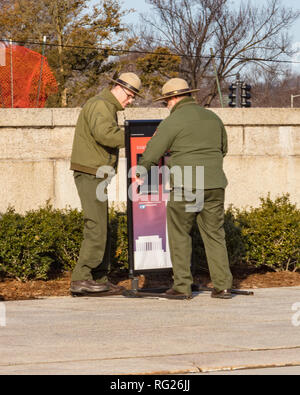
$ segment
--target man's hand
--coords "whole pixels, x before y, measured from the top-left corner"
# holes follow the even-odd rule
[[[143,185],[145,180],[143,178],[137,177],[135,181],[136,181],[136,182],[139,186]]]

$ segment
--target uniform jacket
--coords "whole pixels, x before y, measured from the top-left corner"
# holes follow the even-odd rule
[[[124,132],[119,127],[117,121],[117,111],[123,110],[122,106],[115,97],[108,89],[104,89],[100,94],[88,100],[81,111],[76,125],[71,158],[71,170],[73,170],[96,175],[97,169],[101,166],[108,166],[117,167],[119,148],[124,147],[125,141]]]
[[[183,166],[191,166],[193,170],[192,185],[187,186],[196,189],[196,166],[204,166],[204,189],[226,188],[227,180],[223,170],[223,158],[227,152],[227,135],[223,124],[219,117],[211,111],[201,107],[197,104],[193,98],[189,97],[183,99],[172,108],[170,116],[161,122],[156,133],[148,143],[146,149],[138,164],[145,167],[149,171],[151,167],[157,165],[161,157],[169,150],[170,157],[167,163],[169,168],[176,166],[180,166],[184,175]],[[174,185],[174,178],[172,187],[181,187],[184,185]],[[146,175],[140,172],[140,176]]]

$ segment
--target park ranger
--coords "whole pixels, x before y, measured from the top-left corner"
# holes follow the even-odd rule
[[[172,190],[167,206],[167,224],[174,283],[172,288],[166,292],[170,295],[179,295],[191,297],[193,280],[190,268],[192,251],[192,242],[190,234],[195,217],[204,243],[210,273],[214,288],[210,296],[225,299],[231,298],[232,277],[229,266],[224,229],[224,193],[227,182],[223,169],[223,158],[227,152],[227,135],[222,122],[213,112],[199,106],[190,95],[199,89],[190,89],[186,81],[179,78],[173,78],[162,87],[162,96],[155,101],[163,100],[171,113],[165,120],[161,122],[155,134],[147,145],[146,149],[139,162],[144,169],[138,169],[137,175],[139,184],[143,184],[143,178],[152,166],[157,165],[161,157],[168,151],[170,156],[168,163],[169,168],[181,168],[184,175],[184,168],[192,168],[192,177],[185,179],[179,185],[175,175],[171,181]],[[201,187],[196,175],[196,168],[204,169],[204,178]],[[191,192],[189,197],[183,192],[184,188]],[[197,199],[197,197],[202,196],[202,206]]]
[[[110,247],[108,219],[108,202],[97,198],[96,193],[98,185],[103,181],[97,172],[104,165],[116,170],[118,159],[118,153],[120,148],[124,147],[125,141],[124,131],[117,124],[117,112],[122,110],[128,105],[132,103],[136,95],[139,95],[141,84],[139,77],[133,73],[122,73],[117,80],[111,79],[114,84],[111,90],[105,88],[96,96],[88,100],[81,111],[76,127],[71,158],[71,168],[74,172],[74,178],[82,206],[84,218],[84,239],[81,246],[79,258],[72,274],[70,291],[73,293],[98,292],[119,293],[124,289],[108,281]]]

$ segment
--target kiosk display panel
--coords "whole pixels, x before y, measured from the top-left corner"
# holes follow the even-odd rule
[[[161,120],[145,120],[141,121],[129,120],[125,124],[127,168],[127,191],[129,258],[129,266],[130,274],[133,275],[140,273],[165,269],[170,270],[172,266],[169,249],[166,216],[166,208],[169,190],[167,186],[163,184],[164,178],[162,175],[163,167],[166,163],[166,157],[161,159],[159,165],[149,171],[148,176],[143,185],[138,187],[135,181],[135,170],[139,159],[142,155],[148,142],[155,132]]]

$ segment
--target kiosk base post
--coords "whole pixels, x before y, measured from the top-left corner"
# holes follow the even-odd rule
[[[131,290],[135,292],[137,292],[139,287],[138,286],[138,277],[133,277],[131,280]]]

